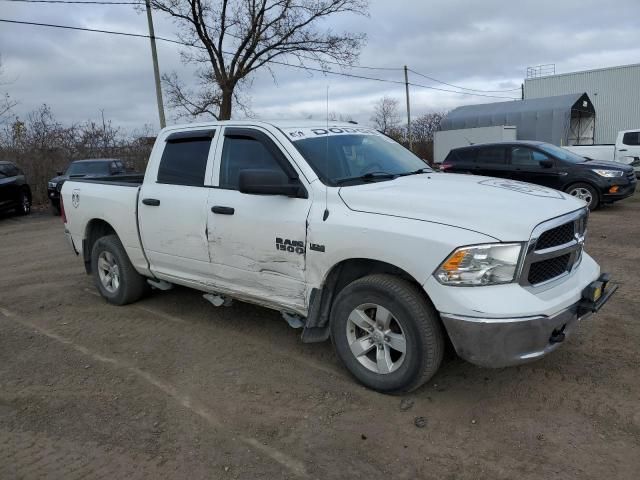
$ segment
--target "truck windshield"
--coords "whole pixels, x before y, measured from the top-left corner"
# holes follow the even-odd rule
[[[66,173],[68,176],[77,175],[84,175],[103,174],[107,175],[110,173],[109,166],[109,162],[101,161],[94,162],[76,162],[72,163],[68,168]]]
[[[324,183],[332,186],[360,184],[365,182],[390,180],[408,174],[432,171],[426,163],[396,142],[374,130],[359,128],[331,128],[332,133],[327,134],[327,129],[304,129],[288,133],[293,143]],[[356,133],[348,133],[351,129]]]
[[[585,158],[563,148],[550,144],[545,143],[539,145],[539,148],[553,156],[561,160],[566,161],[573,163],[583,163],[587,160]]]

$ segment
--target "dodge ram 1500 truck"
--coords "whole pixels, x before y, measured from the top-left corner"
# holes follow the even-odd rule
[[[448,341],[462,358],[480,366],[503,367],[537,359],[556,349],[583,319],[599,309],[617,289],[592,258],[583,251],[588,213],[583,201],[555,190],[512,180],[432,172],[422,160],[380,132],[352,124],[280,123],[228,121],[163,128],[156,140],[145,175],[66,180],[62,189],[63,222],[73,250],[82,258],[100,293],[111,303],[121,305],[138,300],[150,286],[163,290],[177,284],[201,290],[214,305],[228,304],[232,298],[280,310],[292,326],[301,326],[304,343],[332,339],[337,355],[354,377],[368,387],[385,392],[407,392],[418,387],[437,373]]]

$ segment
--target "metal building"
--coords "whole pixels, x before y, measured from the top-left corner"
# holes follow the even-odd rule
[[[472,105],[458,107],[447,114],[440,124],[440,131],[468,129],[476,129],[480,127],[501,126],[512,126],[517,128],[517,139],[542,141],[559,145],[594,144],[594,127],[596,119],[596,112],[592,103],[586,93],[572,94],[525,100]]]
[[[640,64],[629,65],[598,69],[572,73],[543,76],[525,79],[524,88],[524,99],[531,99],[575,93],[581,93],[586,92],[593,103],[596,112],[595,143],[614,143],[618,131],[628,129],[640,128]]]

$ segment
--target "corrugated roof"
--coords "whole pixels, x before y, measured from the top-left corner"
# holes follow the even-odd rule
[[[442,122],[466,120],[464,119],[504,114],[553,111],[560,109],[564,109],[571,110],[578,100],[582,97],[583,93],[547,97],[524,100],[473,105],[459,107],[451,111]],[[441,128],[446,131],[449,128]]]

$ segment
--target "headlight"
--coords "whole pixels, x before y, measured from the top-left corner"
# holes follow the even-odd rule
[[[592,169],[592,171],[601,176],[610,178],[623,176],[624,172],[622,171],[617,170],[599,169]]]
[[[48,187],[51,188],[55,188],[57,184],[55,183],[57,182],[48,182]]]
[[[522,247],[521,243],[503,244],[496,243],[457,248],[441,265],[434,274],[439,282],[446,285],[467,286],[494,285],[514,282],[516,274]]]

